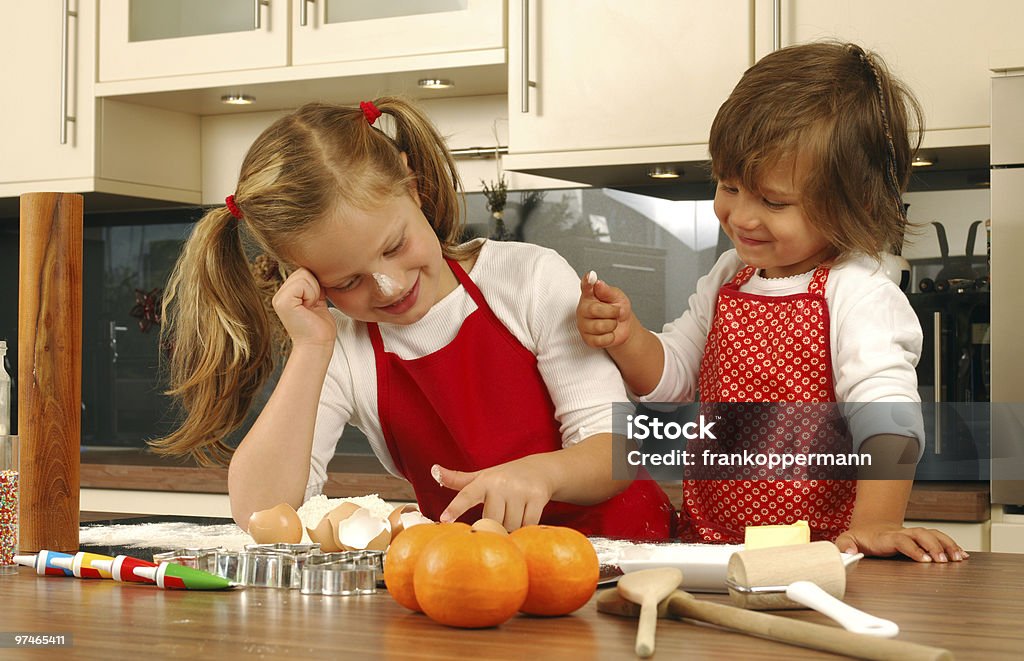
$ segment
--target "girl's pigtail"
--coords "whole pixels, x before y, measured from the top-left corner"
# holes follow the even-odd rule
[[[165,292],[161,344],[169,351],[169,395],[177,397],[186,416],[180,427],[166,437],[150,441],[156,453],[169,455],[190,455],[205,466],[227,463],[233,450],[223,439],[242,423],[253,400],[273,370],[274,356],[271,326],[260,289],[254,278],[241,241],[239,223],[226,207],[218,207],[208,212],[196,225],[171,275]]]
[[[409,167],[416,176],[416,184],[424,214],[433,226],[446,253],[452,256],[450,249],[457,245],[463,232],[461,196],[462,187],[457,168],[447,146],[446,142],[426,115],[406,101],[396,97],[384,97],[375,101],[375,105],[382,111],[393,117],[395,124],[395,144],[407,155]]]

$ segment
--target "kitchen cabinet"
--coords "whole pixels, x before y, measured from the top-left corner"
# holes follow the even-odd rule
[[[219,0],[212,2],[205,0],[106,0],[100,5],[99,20],[100,42],[98,80],[106,81],[284,66],[288,63],[288,0]]]
[[[0,82],[10,97],[0,108],[0,136],[4,152],[0,164],[0,198],[12,198],[31,191],[59,191],[110,194],[196,204],[199,200],[199,118],[113,101],[97,102],[94,95],[96,1],[89,0],[62,3],[52,2],[6,3],[0,30],[0,41],[7,46],[9,55],[3,59]]]
[[[203,0],[108,0],[101,4],[100,18],[99,80],[103,82],[263,70],[262,82],[276,78],[291,80],[304,65],[364,62],[392,58],[500,49],[504,47],[504,0],[427,0],[420,2],[333,0],[219,0],[213,3]],[[321,78],[326,72],[313,69],[308,76]],[[381,64],[381,72],[388,71],[387,65]]]
[[[1015,66],[1024,66],[1024,51],[1020,50],[1020,27],[1024,20],[1024,4],[1016,0],[981,0],[967,3],[957,0],[785,0],[781,5],[781,42],[783,46],[823,39],[836,39],[855,42],[882,55],[891,69],[907,83],[924,107],[926,127],[925,146],[942,147],[989,143],[991,67],[1012,67],[1014,55],[1020,59]],[[755,54],[758,58],[771,51],[773,35],[773,1],[756,0]]]
[[[506,168],[530,170],[531,166],[571,167],[705,159],[709,129],[716,112],[746,68],[753,62],[751,3],[741,0],[708,3],[655,0],[640,3],[582,0],[543,2],[539,0],[514,0],[509,3],[509,153]]]

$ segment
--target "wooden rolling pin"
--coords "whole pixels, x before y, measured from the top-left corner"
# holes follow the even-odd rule
[[[21,448],[20,551],[32,554],[43,549],[72,553],[78,550],[79,534],[80,442],[81,420],[83,197],[77,194],[33,193],[20,196],[19,318],[18,331],[18,430]]]
[[[696,620],[732,630],[802,647],[865,659],[901,661],[951,661],[954,655],[947,650],[898,640],[878,638],[852,633],[838,628],[696,599],[688,593],[678,590],[659,604],[658,617]],[[606,590],[597,597],[598,612],[639,618],[640,606],[624,599],[615,590]]]

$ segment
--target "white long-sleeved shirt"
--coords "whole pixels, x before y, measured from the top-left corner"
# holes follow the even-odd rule
[[[539,372],[547,385],[560,426],[563,448],[591,435],[612,432],[612,403],[629,401],[616,366],[604,352],[585,346],[576,328],[575,312],[580,292],[580,279],[566,261],[553,250],[526,243],[484,241],[470,275],[496,316],[526,348],[537,356]],[[390,473],[400,476],[393,462],[382,433],[378,414],[376,366],[366,324],[349,318],[332,308],[338,331],[333,354],[320,396],[305,500],[320,493],[326,480],[326,469],[346,423],[354,425],[366,435],[376,456]],[[478,307],[461,285],[433,306],[423,319],[411,325],[379,324],[386,349],[404,359],[416,359],[439,350],[453,340],[465,319]],[[506,401],[492,403],[496,408],[514,402],[515,393],[510,392]]]
[[[919,407],[898,404],[920,402],[915,368],[920,357],[923,334],[916,315],[902,291],[882,272],[876,260],[859,254],[840,261],[832,267],[825,288],[831,327],[830,347],[836,400],[845,404],[844,411],[849,420],[855,450],[865,438],[884,433],[912,436],[919,440],[919,453],[924,451],[924,429]],[[696,394],[699,368],[721,287],[733,278],[744,265],[734,249],[723,254],[709,273],[698,280],[696,292],[689,298],[689,309],[657,334],[664,348],[665,362],[661,380],[652,392],[636,399],[643,402],[691,401]],[[784,278],[765,278],[756,273],[740,287],[740,291],[765,296],[783,296],[807,292],[813,274],[813,270],[803,274]]]

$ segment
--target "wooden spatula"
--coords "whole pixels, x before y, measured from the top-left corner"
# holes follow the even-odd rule
[[[658,614],[658,604],[678,588],[683,578],[681,571],[675,568],[656,568],[625,574],[619,580],[617,586],[618,595],[640,606],[640,612],[635,649],[638,656],[645,658],[653,654],[655,646],[655,632]]]
[[[709,623],[731,630],[802,647],[865,659],[913,661],[950,661],[954,656],[947,650],[903,641],[866,636],[834,627],[764,613],[697,599],[683,591],[677,590],[658,605],[655,611],[661,618],[688,619]],[[598,595],[597,602],[598,612],[629,617],[639,617],[642,607],[623,598],[620,594],[609,590]]]

